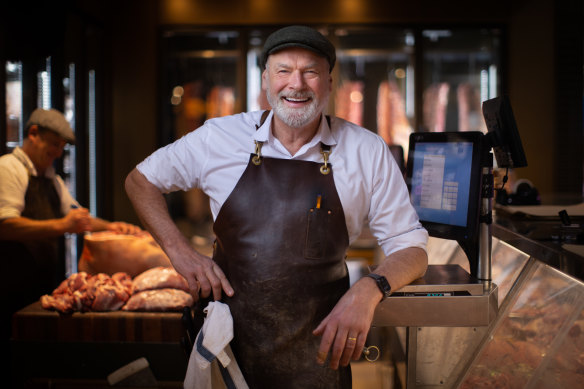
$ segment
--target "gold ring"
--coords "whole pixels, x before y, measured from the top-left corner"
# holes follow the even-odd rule
[[[356,342],[357,338],[355,337],[348,337],[347,340],[348,340]]]

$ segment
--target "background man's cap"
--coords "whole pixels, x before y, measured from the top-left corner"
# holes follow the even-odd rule
[[[69,143],[74,145],[75,141],[75,135],[69,123],[61,112],[54,109],[45,110],[41,108],[37,108],[32,113],[25,127],[28,128],[32,125],[36,125],[53,131],[59,135]]]
[[[330,66],[329,71],[332,71],[336,60],[335,48],[330,41],[315,29],[305,26],[289,26],[278,30],[271,34],[265,41],[262,53],[262,66],[264,69],[269,55],[283,49],[291,47],[299,47],[311,50],[324,57],[328,60]]]

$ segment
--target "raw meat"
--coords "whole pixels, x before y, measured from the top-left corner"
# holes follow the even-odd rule
[[[76,304],[74,294],[62,294],[57,296],[49,295],[43,295],[40,300],[41,306],[45,309],[50,310],[54,310],[58,311],[62,313],[69,313],[73,312]]]
[[[60,286],[55,289],[51,295],[43,295],[40,300],[42,308],[56,310],[62,313],[69,313],[77,311],[85,312],[90,311],[110,311],[119,310],[130,297],[133,285],[130,276],[124,273],[117,273],[112,276],[102,273],[92,276],[84,272],[73,274],[68,278],[62,282]]]
[[[193,299],[190,294],[178,289],[164,288],[166,289],[147,290],[133,294],[122,308],[125,311],[147,311],[152,312],[175,311],[180,311],[183,307],[193,305]]]
[[[126,311],[176,311],[193,304],[193,297],[188,293],[188,285],[185,279],[172,268],[156,267],[143,272],[133,279],[125,272],[118,272],[111,275],[100,273],[93,275],[83,272],[73,274],[59,285],[51,295],[43,295],[40,300],[42,308],[58,311],[62,313],[83,312],[95,312],[114,311],[122,309]]]
[[[128,274],[133,277],[151,268],[159,266],[167,267],[171,266],[170,261],[165,253],[155,241],[149,233],[144,231],[137,235],[132,235],[120,234],[108,231],[103,231],[84,236],[84,247],[78,265],[78,270],[92,274],[104,273],[111,275],[118,272],[123,272]]]
[[[134,286],[133,293],[136,293],[147,290],[171,288],[178,289],[188,292],[189,290],[188,283],[174,268],[162,267],[157,267],[148,270],[139,275],[134,278],[133,283]]]
[[[82,311],[86,310],[91,311],[114,311],[120,309],[130,297],[126,287],[111,277],[103,273],[101,273],[90,278],[87,284],[83,301]]]

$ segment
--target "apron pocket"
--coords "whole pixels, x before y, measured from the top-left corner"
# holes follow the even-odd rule
[[[322,259],[325,255],[327,242],[326,242],[328,222],[330,216],[330,212],[319,208],[311,208],[308,213],[305,245],[304,250],[304,256],[308,259]]]

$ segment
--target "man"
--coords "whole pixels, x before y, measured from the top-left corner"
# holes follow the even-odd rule
[[[0,156],[0,255],[5,276],[2,285],[3,296],[3,311],[9,315],[28,304],[38,300],[41,295],[51,293],[65,277],[65,265],[62,247],[62,239],[65,233],[80,233],[88,231],[110,230],[125,233],[135,233],[141,228],[122,222],[111,222],[90,216],[88,210],[81,207],[68,191],[62,179],[55,173],[53,162],[62,155],[65,143],[74,143],[75,137],[72,129],[62,113],[54,109],[46,110],[38,108],[32,113],[26,126],[25,138],[21,147],[17,147],[12,153]],[[3,317],[3,326],[9,327],[9,317]]]
[[[302,26],[290,26],[277,31],[267,38],[263,51],[262,87],[273,110],[269,112],[251,112],[207,121],[202,127],[154,153],[132,171],[126,179],[126,189],[140,218],[169,256],[174,266],[187,280],[195,298],[210,296],[229,304],[234,320],[235,336],[231,344],[244,377],[251,388],[347,388],[351,386],[349,361],[360,357],[377,306],[390,286],[395,290],[423,275],[427,266],[426,246],[427,236],[410,204],[403,178],[384,141],[377,135],[346,121],[323,115],[332,87],[331,72],[335,62],[335,49],[327,39],[315,30]],[[201,187],[210,196],[216,239],[213,260],[194,251],[169,217],[162,193]],[[358,237],[366,221],[387,256],[375,270],[376,276],[360,279],[350,288],[344,259],[349,244]]]

